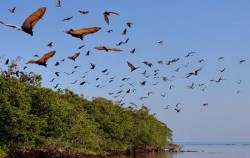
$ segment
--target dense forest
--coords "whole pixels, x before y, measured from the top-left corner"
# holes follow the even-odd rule
[[[151,114],[149,109],[145,106],[138,109],[131,107],[122,106],[104,98],[95,98],[91,100],[87,100],[71,91],[67,89],[55,92],[51,89],[41,87],[41,76],[32,73],[26,74],[22,74],[19,78],[1,73],[0,78],[0,157],[4,157],[12,151],[16,149],[39,149],[58,150],[73,153],[81,153],[97,155],[111,153],[115,151],[121,151],[132,150],[143,147],[152,147],[163,148],[172,142],[172,131],[163,123],[157,120],[155,115]]]

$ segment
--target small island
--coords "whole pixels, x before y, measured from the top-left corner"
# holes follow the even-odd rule
[[[146,106],[139,108],[128,107],[117,104],[110,100],[98,97],[91,100],[87,100],[68,89],[57,91],[47,88],[41,86],[42,77],[33,73],[25,73],[16,78],[15,74],[7,73],[1,73],[0,79],[0,158],[7,157],[13,158],[16,157],[86,157],[93,157],[111,155],[128,154],[140,152],[144,152],[161,151],[172,142],[172,131],[162,122],[156,119],[155,115],[151,114]]]

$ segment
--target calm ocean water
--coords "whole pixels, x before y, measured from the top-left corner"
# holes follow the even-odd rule
[[[165,152],[155,153],[141,154],[130,156],[125,156],[113,157],[116,158],[250,158],[250,142],[225,142],[227,143],[221,142],[215,143],[205,142],[207,143],[201,142],[179,142],[176,144],[182,144],[183,146],[182,150],[188,150],[197,151],[195,152],[189,152],[173,153]]]

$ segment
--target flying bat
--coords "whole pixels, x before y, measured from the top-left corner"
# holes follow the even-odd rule
[[[80,52],[77,52],[79,53],[75,53],[73,56],[69,56],[68,58],[75,61],[75,60],[80,54]]]
[[[109,33],[113,32],[112,28],[111,30],[106,31]]]
[[[96,46],[98,47],[94,47],[94,49],[99,50],[104,50],[108,52],[109,51],[123,52],[123,50],[116,48],[104,46]]]
[[[56,51],[50,51],[50,52],[45,54],[39,59],[35,61],[36,60],[31,60],[26,63],[27,64],[36,64],[41,65],[46,67],[48,65],[46,64],[49,59],[55,55]]]
[[[135,50],[135,48],[131,50],[130,53],[135,53],[136,48]]]
[[[38,21],[42,18],[46,11],[46,7],[41,7],[43,8],[40,8],[33,13],[27,18],[26,18],[21,27],[20,27],[16,25],[11,24],[7,24],[1,21],[0,22],[2,24],[6,26],[14,28],[18,30],[24,31],[26,33],[31,34],[29,35],[33,36],[33,29]]]
[[[72,19],[73,17],[72,15],[71,17],[65,18],[61,21],[68,21]]]
[[[58,0],[56,7],[61,7],[61,2],[62,1]]]
[[[161,46],[162,45],[164,44],[164,40],[163,42],[162,40],[158,42]]]
[[[79,13],[84,14],[84,15],[89,13],[89,11],[79,11]]]
[[[53,46],[52,42],[51,42],[46,45],[51,48]]]
[[[110,14],[120,15],[118,14],[120,13],[110,11],[106,11],[103,13],[105,21],[109,26],[109,18]]]
[[[124,35],[126,35],[127,29],[125,28],[121,34]]]
[[[9,13],[14,13],[16,8],[16,7],[11,8],[13,9],[7,9],[11,12]]]
[[[71,30],[66,31],[66,33],[72,35],[73,37],[80,38],[82,40],[84,39],[82,38],[86,35],[91,34],[98,32],[101,28],[102,27],[92,27],[88,28],[84,28],[77,30],[69,29]]]
[[[9,64],[9,60],[8,58],[5,62],[5,65],[8,65]]]
[[[137,69],[138,68],[140,67],[136,67],[129,62],[127,61],[128,66],[131,68],[131,72]]]
[[[133,23],[132,22],[128,22],[126,23],[129,28],[130,28]]]
[[[77,48],[80,49],[84,47],[86,45],[82,45]]]

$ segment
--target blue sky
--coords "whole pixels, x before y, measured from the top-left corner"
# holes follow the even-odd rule
[[[31,71],[43,75],[43,86],[52,88],[58,83],[60,88],[69,88],[79,94],[83,93],[88,100],[94,97],[104,97],[116,101],[123,98],[114,98],[107,93],[122,91],[121,95],[125,95],[125,91],[129,89],[137,89],[134,93],[127,94],[122,102],[127,104],[134,101],[139,107],[143,104],[150,108],[152,113],[156,113],[157,118],[166,123],[173,131],[175,141],[250,141],[250,126],[247,122],[250,118],[250,102],[249,98],[250,90],[250,75],[248,71],[250,58],[249,52],[250,48],[250,9],[250,2],[246,0],[212,0],[208,1],[190,0],[178,0],[174,1],[168,0],[154,0],[140,1],[128,0],[124,1],[114,0],[88,0],[82,1],[78,0],[72,1],[61,0],[61,8],[56,7],[57,1],[28,0],[22,1],[14,0],[10,1],[2,1],[0,7],[0,21],[21,26],[24,20],[37,9],[44,6],[48,8],[42,20],[37,23],[34,29],[34,37],[3,25],[0,26],[0,54],[2,58],[1,67],[6,67],[2,64],[7,58],[12,60],[19,56],[23,57],[19,67],[29,66],[25,71]],[[66,34],[65,30],[91,27],[95,26],[102,27],[100,31],[92,35],[85,36],[83,41]],[[24,64],[29,60],[34,58],[34,54],[42,55],[52,50],[56,50],[56,55],[48,61],[48,67]],[[117,48],[124,49],[123,53],[108,52],[93,50],[95,46],[104,45],[114,47],[121,41],[125,41],[129,37],[129,42]],[[106,24],[103,17],[103,11],[118,11],[120,15],[110,15],[110,25]],[[158,77],[168,77],[171,81],[163,82],[161,78],[155,80],[153,75],[155,69],[159,69]],[[200,68],[204,67],[197,76],[185,78],[186,74]],[[129,61],[140,68],[131,73],[126,61]],[[66,58],[78,52],[82,53],[74,62]],[[55,77],[54,71],[60,71],[60,77],[53,82],[48,82]],[[67,75],[63,72],[73,72],[75,64],[80,66],[73,75]],[[164,64],[175,58],[180,58],[178,62],[169,65]],[[211,79],[218,80],[220,76],[226,80],[220,83],[210,82]],[[177,103],[182,103],[179,107],[183,109],[178,113],[174,110]],[[150,68],[144,65],[142,61],[149,61],[154,65]],[[145,96],[151,91],[154,93],[147,98],[140,101],[138,98]],[[67,59],[57,67],[53,65],[63,58]],[[90,11],[88,15],[81,15],[78,10]],[[142,74],[145,69],[151,77],[145,78]],[[100,72],[107,68],[110,75],[104,75]],[[11,13],[7,10],[16,6],[15,14]],[[193,56],[186,58],[185,56],[190,52],[196,52]],[[90,71],[90,62],[96,65],[95,69]],[[83,86],[78,86],[83,80],[90,83]],[[130,29],[126,25],[128,21],[134,23]],[[194,81],[195,89],[187,89]],[[127,35],[120,35],[125,28],[127,28]],[[70,21],[62,21],[62,19],[73,16]],[[46,46],[49,42],[53,42],[52,49]],[[163,65],[156,64],[158,60],[164,60]],[[246,59],[246,63],[238,64],[241,59]],[[97,84],[106,86],[102,88],[95,88]],[[128,53],[134,48],[136,48],[135,54]],[[123,77],[128,77],[132,79],[124,82]],[[114,81],[109,84],[110,78],[115,76]],[[141,81],[147,81],[145,86],[141,86]],[[77,48],[83,44],[86,46],[80,50]],[[111,34],[106,32],[111,29],[115,30]],[[84,55],[90,49],[90,56]],[[85,71],[89,71],[84,79],[83,77]],[[129,83],[135,83],[134,87],[130,87]],[[160,40],[164,41],[163,45],[158,44]],[[225,68],[227,69],[222,73],[218,71]],[[174,85],[173,89],[169,89],[169,85]],[[205,92],[200,90],[206,86]],[[173,71],[180,67],[179,72]],[[198,87],[199,83],[206,85]],[[224,60],[217,60],[223,56]],[[242,84],[237,84],[240,80],[242,80]],[[157,86],[152,85],[159,81]],[[163,108],[170,104],[168,109]],[[70,84],[76,80],[76,84]],[[166,97],[160,96],[166,93]],[[97,76],[101,79],[96,81]],[[204,59],[202,63],[197,62]],[[189,63],[187,67],[182,66]],[[202,105],[208,103],[207,107]]]

